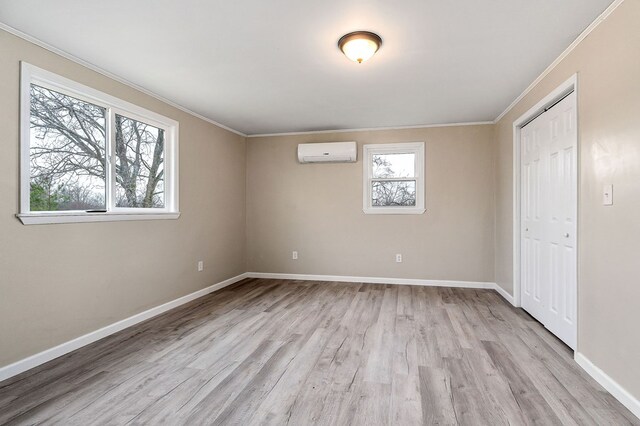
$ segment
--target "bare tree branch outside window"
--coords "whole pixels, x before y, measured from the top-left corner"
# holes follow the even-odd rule
[[[85,210],[106,208],[107,157],[106,136],[106,108],[45,88],[31,84],[30,129],[30,166],[31,180],[30,205],[32,211]],[[116,174],[116,205],[120,207],[164,207],[164,130],[122,116],[116,115],[115,126]]]
[[[397,206],[416,206],[416,180],[392,180],[396,178],[410,177],[414,174],[413,169],[409,170],[398,166],[404,163],[412,164],[405,158],[397,158],[401,156],[413,158],[413,154],[392,154],[388,155],[373,155],[373,175],[377,180],[371,181],[372,189],[372,206],[376,207]]]
[[[164,172],[163,163],[164,141],[164,130],[115,114],[116,130],[115,134],[116,148],[116,207],[164,207]]]

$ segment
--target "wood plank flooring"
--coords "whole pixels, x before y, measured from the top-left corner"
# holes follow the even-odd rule
[[[384,425],[524,425],[533,424],[556,425],[640,425],[640,421],[594,381],[572,359],[572,352],[522,310],[512,308],[495,291],[411,286],[248,279],[0,383],[0,424],[123,425],[163,424]]]

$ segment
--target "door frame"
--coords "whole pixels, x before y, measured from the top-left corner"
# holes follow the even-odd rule
[[[521,307],[521,188],[521,130],[523,126],[542,113],[547,108],[553,105],[573,91],[576,93],[576,132],[577,136],[576,157],[577,167],[576,172],[577,176],[576,221],[576,269],[578,269],[579,253],[579,220],[580,180],[580,139],[578,101],[578,74],[576,73],[556,88],[526,112],[513,122],[513,296],[514,306]],[[579,303],[577,290],[576,295],[576,327],[578,326],[579,316]],[[576,270],[576,285],[579,289],[579,277],[578,270]]]

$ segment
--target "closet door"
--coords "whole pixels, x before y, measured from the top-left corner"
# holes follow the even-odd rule
[[[521,263],[522,307],[544,324],[545,310],[544,295],[547,291],[544,287],[546,282],[543,258],[544,233],[543,216],[546,208],[544,194],[545,187],[544,178],[546,166],[543,151],[544,146],[547,145],[543,114],[521,129],[521,147],[522,159],[521,170],[522,174],[521,179],[522,186],[521,191]]]
[[[521,260],[522,306],[569,346],[575,349],[577,330],[576,318],[577,296],[577,252],[576,248],[577,216],[577,152],[576,96],[573,92],[523,128],[521,132],[521,215]]]

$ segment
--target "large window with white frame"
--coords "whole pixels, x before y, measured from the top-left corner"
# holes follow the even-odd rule
[[[21,63],[21,198],[19,219],[26,224],[178,218],[178,123],[171,119],[29,64]]]
[[[425,212],[424,191],[424,142],[414,142],[412,143],[400,143],[364,145],[363,150],[363,211],[368,214],[421,214]]]

